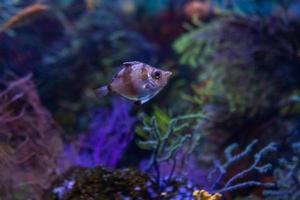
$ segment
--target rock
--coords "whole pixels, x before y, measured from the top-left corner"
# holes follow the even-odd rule
[[[147,183],[151,182],[150,177],[146,174],[134,169],[123,169],[111,171],[101,167],[96,167],[94,168],[74,168],[65,173],[59,180],[55,181],[52,188],[46,193],[45,199],[56,200],[77,200],[81,199],[86,200],[100,200],[123,199],[130,197],[130,199],[150,199],[149,193],[147,191],[148,188]],[[152,188],[157,188],[154,182],[152,182]]]

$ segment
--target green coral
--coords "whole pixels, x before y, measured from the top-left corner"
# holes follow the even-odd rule
[[[173,47],[177,53],[181,54],[180,60],[180,64],[191,66],[192,68],[196,68],[200,65],[207,64],[207,60],[212,58],[216,48],[218,47],[217,35],[215,33],[216,30],[219,29],[222,24],[220,21],[216,21],[206,24],[201,24],[181,36],[174,42]]]
[[[287,46],[281,46],[280,38],[275,35],[270,35],[268,32],[271,26],[270,22],[266,21],[259,22],[245,18],[236,18],[233,16],[223,16],[212,20],[212,21],[198,25],[175,41],[173,47],[176,52],[180,55],[180,63],[189,67],[194,76],[191,83],[197,86],[200,84],[208,82],[205,87],[199,88],[195,87],[194,97],[189,98],[195,103],[203,104],[203,92],[210,94],[211,100],[205,103],[212,103],[216,98],[226,103],[230,111],[241,113],[247,112],[252,116],[259,111],[272,105],[274,99],[278,98],[278,93],[286,91],[281,91],[281,87],[275,86],[281,81],[283,86],[285,81],[275,76],[277,70],[283,66],[283,61],[278,60],[278,55],[282,54],[278,49],[285,48],[292,44],[286,39]],[[261,35],[259,39],[255,33],[259,33]],[[278,32],[284,31],[278,27]],[[240,37],[248,38],[242,41]]]

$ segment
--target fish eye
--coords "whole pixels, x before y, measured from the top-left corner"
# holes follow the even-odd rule
[[[156,71],[154,74],[154,78],[157,80],[160,79],[161,75],[161,72],[160,71]]]

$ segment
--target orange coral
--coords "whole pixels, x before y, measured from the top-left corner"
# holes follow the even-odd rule
[[[49,9],[50,8],[46,5],[41,3],[35,3],[23,9],[15,15],[11,17],[8,21],[3,24],[0,29],[0,32],[4,30],[12,27],[22,23],[32,17],[40,13]]]
[[[194,199],[197,200],[220,200],[222,196],[220,193],[213,194],[213,195],[208,192],[204,190],[197,190],[193,192]]]
[[[205,1],[206,2],[198,1],[195,0],[188,3],[184,6],[184,13],[189,17],[196,17],[201,19],[205,19],[206,18],[210,15],[211,11],[211,7],[210,3]]]

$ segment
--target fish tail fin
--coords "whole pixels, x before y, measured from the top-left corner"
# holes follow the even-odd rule
[[[108,85],[104,85],[106,86],[103,86],[99,88],[96,90],[96,94],[98,98],[101,98],[105,96],[109,93],[110,89],[109,90],[110,86]]]

